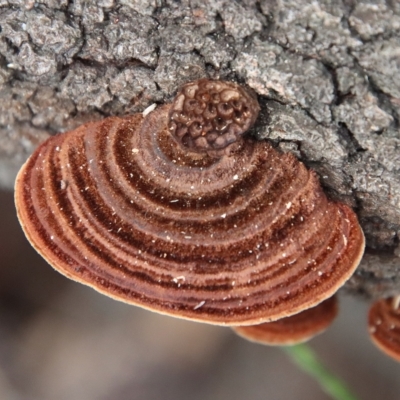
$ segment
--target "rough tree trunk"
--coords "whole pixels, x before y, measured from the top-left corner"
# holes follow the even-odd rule
[[[161,0],[40,1],[0,0],[0,186],[11,189],[17,170],[41,140],[57,132],[69,130],[86,121],[113,115],[139,112],[154,102],[161,103],[169,99],[182,83],[205,76],[239,81],[252,87],[259,96],[263,109],[255,133],[261,138],[271,139],[284,151],[290,151],[319,173],[321,181],[331,196],[352,205],[358,214],[367,239],[367,252],[359,269],[346,286],[352,291],[375,297],[391,295],[400,292],[400,39],[400,3],[395,0],[356,1],[260,0],[189,0],[185,1]]]

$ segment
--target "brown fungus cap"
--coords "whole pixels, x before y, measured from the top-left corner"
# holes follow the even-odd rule
[[[242,337],[250,341],[268,345],[292,345],[304,342],[321,333],[326,330],[333,321],[337,315],[338,309],[336,295],[313,307],[308,309],[297,314],[271,322],[264,323],[256,325],[234,327],[233,330]]]
[[[56,269],[71,279],[88,285],[113,298],[169,315],[221,325],[250,325],[290,316],[311,307],[332,296],[354,272],[363,254],[364,238],[355,214],[348,206],[328,200],[321,188],[316,174],[308,169],[291,154],[279,154],[270,144],[239,136],[237,141],[224,148],[219,156],[205,152],[193,151],[171,135],[171,104],[166,104],[145,116],[138,114],[123,118],[113,117],[84,125],[73,131],[54,136],[41,145],[22,168],[17,178],[15,197],[19,219],[28,239],[41,255]],[[241,126],[247,128],[259,111],[257,106],[246,109]],[[233,84],[239,94],[239,100],[250,105],[243,88]],[[206,88],[204,80],[195,85]]]
[[[400,296],[379,300],[370,307],[368,318],[368,324],[370,336],[375,345],[386,354],[399,362],[400,360]]]

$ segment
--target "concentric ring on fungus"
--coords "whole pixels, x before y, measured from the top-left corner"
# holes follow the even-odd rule
[[[336,295],[331,297],[315,306],[294,315],[280,319],[276,321],[268,322],[256,325],[244,326],[238,326],[232,328],[240,336],[250,341],[267,345],[273,345],[277,346],[298,344],[307,341],[326,330],[337,316],[338,308]]]
[[[397,361],[400,361],[400,296],[393,297],[379,300],[372,304],[369,311],[368,318],[368,324],[370,336],[374,344],[383,352]]]
[[[53,267],[71,279],[86,284],[113,298],[165,314],[219,325],[251,325],[290,316],[311,307],[332,296],[354,272],[363,254],[364,238],[355,214],[348,206],[328,200],[321,188],[316,175],[290,154],[279,154],[270,144],[242,136],[256,120],[259,108],[255,95],[235,83],[203,79],[183,86],[173,103],[159,107],[145,117],[140,114],[123,117],[111,117],[84,125],[73,131],[54,136],[40,146],[21,169],[16,182],[16,205],[21,224],[32,245]]]

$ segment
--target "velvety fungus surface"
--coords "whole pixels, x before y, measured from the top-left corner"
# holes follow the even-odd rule
[[[287,317],[314,306],[333,295],[354,272],[363,254],[364,238],[355,214],[348,206],[331,201],[325,195],[314,172],[309,170],[291,154],[281,154],[268,143],[242,136],[256,120],[259,109],[255,96],[244,88],[230,82],[200,80],[184,86],[172,103],[160,106],[145,116],[138,114],[125,117],[111,117],[84,125],[72,131],[54,136],[40,145],[22,168],[17,178],[15,197],[19,219],[28,239],[39,253],[56,269],[69,278],[88,285],[113,298],[169,315],[221,325],[251,325]]]

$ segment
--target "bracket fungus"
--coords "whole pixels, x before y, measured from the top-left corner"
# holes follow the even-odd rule
[[[19,220],[31,244],[55,269],[71,279],[86,284],[115,299],[173,316],[220,325],[250,325],[275,320],[301,312],[332,296],[354,272],[363,254],[364,238],[355,213],[346,205],[328,200],[321,188],[316,173],[309,170],[291,154],[281,154],[268,143],[243,136],[257,118],[259,108],[255,94],[234,83],[204,79],[184,85],[173,102],[159,107],[145,116],[139,114],[123,117],[110,117],[100,121],[88,123],[72,131],[54,136],[39,146],[20,171],[16,183],[15,199]]]
[[[338,311],[337,299],[335,295],[315,306],[294,315],[274,321],[255,325],[233,327],[233,330],[240,336],[250,341],[268,345],[292,345],[302,343],[325,331],[331,324],[337,315]]]
[[[376,301],[370,308],[368,316],[368,324],[370,336],[374,344],[387,355],[400,362],[400,295],[391,298],[383,299]]]

